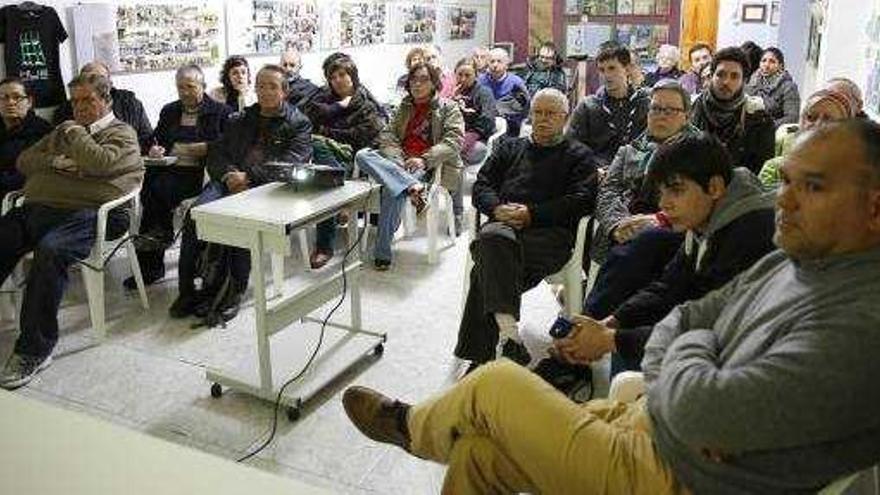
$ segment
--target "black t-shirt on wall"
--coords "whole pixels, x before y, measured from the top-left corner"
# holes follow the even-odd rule
[[[7,75],[20,77],[35,96],[37,108],[58,105],[66,99],[59,64],[59,46],[68,36],[55,10],[50,7],[37,5],[23,10],[16,5],[9,5],[0,9],[0,42],[5,43],[4,57]]]

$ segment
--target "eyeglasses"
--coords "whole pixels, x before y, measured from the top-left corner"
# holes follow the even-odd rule
[[[670,107],[666,107],[655,105],[651,105],[648,112],[665,116],[672,116],[680,112],[684,112],[683,108]]]
[[[565,112],[549,110],[532,110],[532,114],[533,118],[540,119],[547,119],[555,117],[560,115],[564,115]]]
[[[29,97],[26,95],[20,95],[12,94],[10,95],[0,94],[0,102],[10,102],[14,104],[17,104],[27,99]]]

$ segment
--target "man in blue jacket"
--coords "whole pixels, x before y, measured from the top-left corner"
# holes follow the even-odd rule
[[[256,83],[257,103],[247,108],[226,125],[226,130],[220,139],[209,148],[207,167],[211,180],[205,187],[195,204],[199,205],[267,183],[272,179],[262,165],[268,161],[307,162],[311,156],[311,123],[301,112],[287,102],[289,88],[286,74],[280,66],[266,65],[257,74]],[[197,255],[205,245],[196,238],[194,221],[187,216],[182,237],[179,262],[179,295],[168,311],[172,318],[182,318],[192,314],[204,317],[209,309],[215,310],[225,322],[237,314],[242,295],[247,287],[250,270],[250,252],[239,248],[230,248],[228,260],[231,266],[232,289],[216,309],[206,307],[211,301],[197,299],[194,285]]]
[[[598,399],[582,405],[575,404],[527,370],[505,361],[484,366],[436,398],[411,406],[362,387],[351,387],[342,395],[346,413],[362,433],[375,440],[396,445],[417,456],[447,464],[443,493],[592,493],[673,494],[814,493],[840,477],[866,468],[880,461],[880,362],[876,351],[880,346],[880,277],[880,125],[859,119],[820,128],[798,143],[781,168],[783,183],[777,194],[775,244],[780,247],[720,289],[677,307],[654,328],[642,361],[647,395],[629,404]]]

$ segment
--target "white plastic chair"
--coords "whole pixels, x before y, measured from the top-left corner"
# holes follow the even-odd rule
[[[133,243],[129,237],[138,232],[141,208],[138,188],[118,198],[102,204],[98,210],[95,242],[88,257],[82,261],[88,265],[81,268],[89,306],[91,321],[100,341],[106,338],[104,283],[104,264],[120,245],[125,242],[125,247],[133,275],[136,282],[143,310],[149,310],[149,304],[140,268]],[[132,203],[129,212],[129,225],[127,231],[114,240],[106,240],[108,214],[112,210],[127,203]],[[14,206],[21,204],[24,199],[24,191],[13,191],[3,199],[2,211],[3,215]],[[17,269],[19,277],[9,277],[21,279],[21,263]],[[96,270],[90,267],[101,268]]]
[[[428,237],[428,262],[432,264],[438,260],[438,238],[443,218],[437,214],[441,211],[445,212],[446,227],[445,229],[450,239],[450,245],[454,245],[456,241],[454,217],[451,194],[441,185],[442,173],[442,166],[435,169],[428,193],[428,209],[426,213],[426,225]],[[417,221],[415,209],[411,203],[407,202],[402,213],[402,225],[405,237],[410,237],[415,233]],[[379,215],[380,210],[381,194],[371,195],[367,210],[367,216],[364,220],[369,227],[369,215]],[[369,229],[365,229],[360,248],[366,253],[368,249],[368,237]],[[356,179],[362,177],[355,159],[352,177]]]
[[[581,218],[578,224],[575,242],[570,258],[560,271],[545,278],[546,281],[563,285],[565,304],[565,311],[568,316],[581,313],[583,301],[583,287],[584,275],[582,267],[587,230],[590,225],[591,217],[588,215]],[[469,250],[468,252],[463,280],[464,286],[462,293],[461,305],[463,309],[466,301],[469,288],[470,273],[473,266],[473,262]],[[478,233],[478,213],[475,209],[471,222],[471,240],[475,239]]]

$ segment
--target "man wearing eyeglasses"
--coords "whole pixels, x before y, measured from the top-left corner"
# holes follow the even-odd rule
[[[569,258],[575,237],[575,229],[581,217],[593,211],[597,182],[594,156],[587,147],[564,136],[563,129],[569,109],[567,97],[556,89],[546,88],[537,93],[531,103],[532,132],[530,137],[505,140],[495,149],[479,172],[473,188],[474,208],[490,219],[480,230],[470,247],[474,262],[455,353],[457,357],[471,361],[471,369],[502,355],[526,365],[531,358],[520,338],[517,326],[521,294],[537,284],[545,277],[560,270]]]
[[[40,117],[36,116],[32,109],[32,102],[22,81],[17,78],[10,77],[0,81],[0,199],[11,191],[21,189],[24,184],[24,176],[16,169],[16,160],[21,152],[51,131],[51,125]]]
[[[538,52],[537,56],[528,61],[527,70],[524,79],[529,94],[534,94],[539,90],[545,88],[555,88],[567,95],[568,87],[565,73],[562,67],[562,58],[558,55],[556,47],[553,42],[547,41],[542,44]]]

